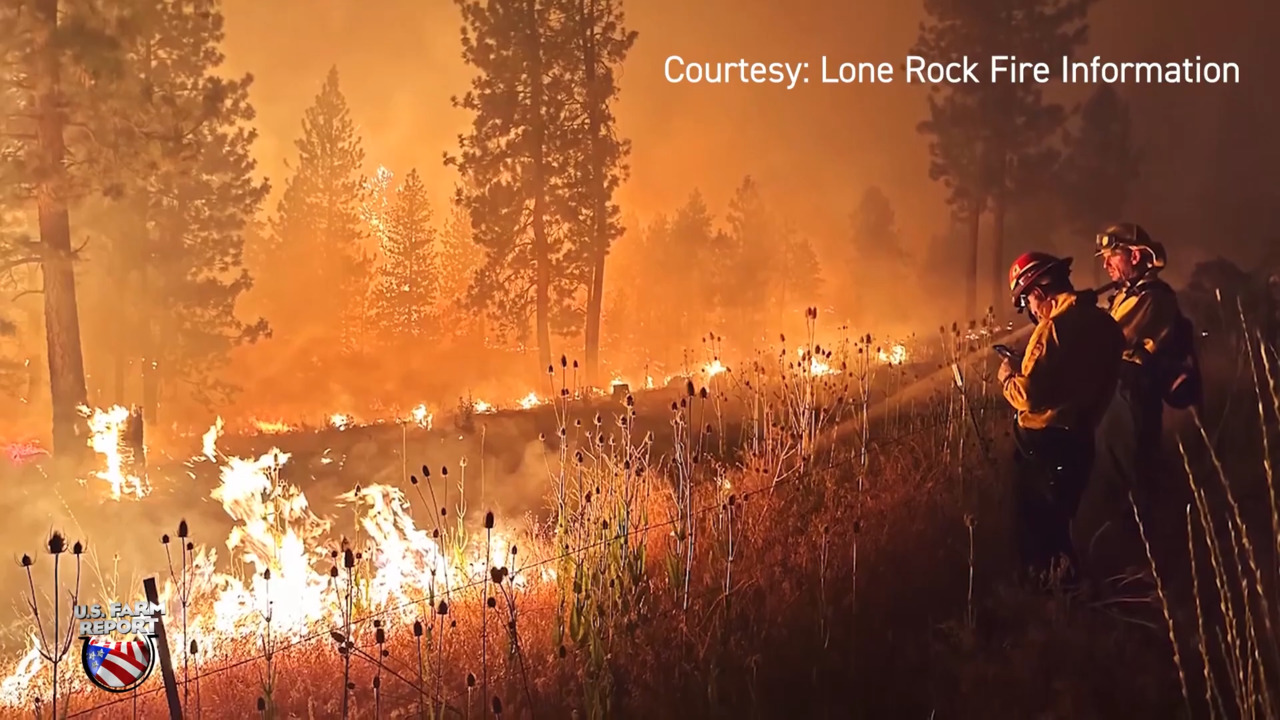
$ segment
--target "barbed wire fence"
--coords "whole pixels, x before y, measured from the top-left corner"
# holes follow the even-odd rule
[[[724,510],[725,501],[718,501],[695,509],[684,518],[676,517],[612,532],[609,537],[541,558],[519,567],[515,572],[522,573],[569,560],[580,560],[589,552],[619,541],[639,537]],[[325,629],[299,636],[265,651],[251,655],[208,669],[200,667],[195,675],[186,680],[178,679],[179,687],[218,676],[255,663],[263,662],[272,656],[320,641],[333,640],[333,629]],[[809,478],[816,473],[824,474],[863,464],[861,448],[855,448],[838,460],[832,458],[809,473],[797,474],[774,481],[763,486],[733,494],[740,502],[757,495],[774,493],[777,489]],[[943,412],[940,417],[893,436],[868,439],[866,445],[879,451],[895,446],[929,432],[959,423],[968,432],[978,432],[965,418],[957,418],[952,412]],[[164,693],[166,688],[161,684],[142,691],[127,694],[66,714],[67,718],[89,717],[106,709]],[[383,607],[377,611],[349,621],[350,628],[364,625],[396,612],[423,605],[429,598],[425,596]],[[492,582],[486,578],[448,587],[448,593],[463,593],[481,588]],[[469,694],[469,690],[438,697],[430,696],[433,702],[447,705]],[[513,668],[490,680],[498,681],[511,679],[517,668]],[[405,678],[397,677],[417,693],[428,694],[425,689],[417,687]],[[705,595],[706,600],[723,595],[723,588],[714,588]]]

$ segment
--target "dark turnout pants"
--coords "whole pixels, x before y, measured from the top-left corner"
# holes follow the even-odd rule
[[[1016,448],[1015,457],[1015,527],[1022,568],[1031,573],[1032,579],[1041,583],[1054,578],[1068,587],[1077,581],[1078,558],[1071,534],[1071,526],[1090,476],[1094,460],[1094,436],[1092,430],[1080,431],[1057,428],[1034,430],[1015,427]]]
[[[1116,399],[1100,427],[1099,433],[1107,462],[1118,474],[1124,493],[1132,492],[1140,510],[1147,510],[1158,492],[1161,479],[1161,448],[1163,433],[1163,399],[1151,380],[1136,366],[1126,362]]]
[[[1133,474],[1132,480],[1135,497],[1141,507],[1150,503],[1157,491],[1161,478],[1160,464],[1163,429],[1163,400],[1160,394],[1145,377],[1120,386],[1120,397],[1125,401],[1132,416],[1134,446],[1132,450]]]

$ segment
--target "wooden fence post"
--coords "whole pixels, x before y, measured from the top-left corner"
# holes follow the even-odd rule
[[[183,709],[181,705],[175,674],[164,624],[163,616],[156,617],[155,635],[168,707],[170,720],[183,720]],[[157,585],[155,577],[148,577],[143,580],[144,590],[148,601],[153,604],[159,604],[159,598]]]

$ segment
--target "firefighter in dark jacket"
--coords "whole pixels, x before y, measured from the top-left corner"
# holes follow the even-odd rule
[[[1071,525],[1093,468],[1096,428],[1115,395],[1125,338],[1114,320],[1096,304],[1096,296],[1076,293],[1070,280],[1071,259],[1033,252],[1022,255],[1009,270],[1010,291],[1016,309],[1029,311],[1037,323],[1019,365],[1006,359],[998,371],[1003,395],[1016,412],[1015,494],[1017,538],[1023,565],[1040,584],[1053,580],[1070,587],[1077,579],[1078,560],[1071,537]]]
[[[1176,292],[1158,276],[1167,261],[1163,246],[1153,241],[1141,226],[1133,223],[1121,223],[1108,228],[1096,238],[1097,256],[1103,259],[1104,267],[1117,290],[1109,302],[1109,312],[1124,333],[1126,345],[1116,406],[1111,410],[1120,417],[1108,417],[1104,434],[1110,456],[1130,483],[1136,499],[1141,505],[1150,500],[1158,477],[1163,425],[1164,398],[1156,365],[1180,314]]]

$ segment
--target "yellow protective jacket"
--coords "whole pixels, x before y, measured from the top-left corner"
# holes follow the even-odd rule
[[[1004,397],[1017,412],[1017,423],[1025,429],[1061,428],[1094,430],[1114,397],[1120,371],[1125,340],[1119,326],[1104,310],[1089,302],[1080,302],[1074,293],[1064,293],[1050,301],[1049,310],[1039,321],[1030,338],[1019,370],[1006,379],[1002,387]]]
[[[1124,359],[1139,365],[1148,364],[1170,334],[1174,323],[1180,312],[1176,294],[1171,287],[1153,274],[1148,274],[1143,277],[1125,284],[1111,300],[1109,312],[1124,333],[1126,344]]]

